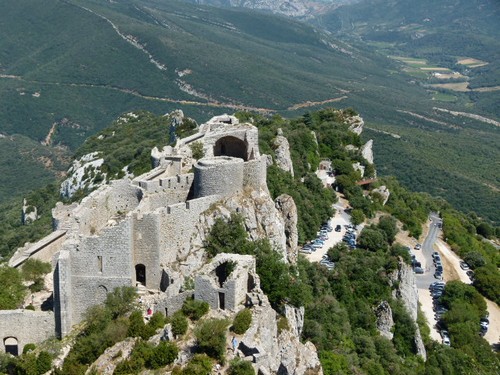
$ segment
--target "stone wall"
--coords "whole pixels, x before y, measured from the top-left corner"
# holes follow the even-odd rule
[[[101,304],[105,299],[107,293],[120,286],[132,286],[135,275],[132,254],[132,217],[128,217],[117,225],[110,227],[103,228],[98,236],[81,236],[79,242],[70,254],[71,266],[71,314],[73,325],[81,320],[84,312],[91,306]]]
[[[248,161],[244,164],[244,171],[243,184],[244,188],[249,189],[259,190],[265,188],[267,191],[267,155],[263,155],[256,159]]]
[[[142,198],[143,193],[141,189],[131,184],[128,179],[114,181],[109,185],[103,186],[82,200],[81,204],[74,208],[69,213],[66,207],[58,205],[53,211],[54,221],[56,224],[56,229],[63,229],[72,230],[82,235],[92,235],[108,224],[108,221],[129,212],[138,206]]]
[[[133,229],[132,233],[133,245],[133,267],[140,264],[145,265],[145,276],[146,280],[144,285],[148,288],[153,289],[160,289],[161,276],[159,235],[160,231],[160,220],[157,214],[147,214],[140,218],[136,215],[133,216]]]
[[[167,206],[166,208],[155,211],[159,216],[160,222],[159,233],[160,263],[165,265],[174,264],[187,257],[191,250],[190,246],[191,240],[195,234],[196,224],[199,222],[201,213],[210,208],[211,204],[221,199],[218,195],[205,197],[191,200],[187,202]]]
[[[52,262],[53,257],[56,252],[59,251],[65,239],[66,230],[58,230],[45,237],[41,240],[34,244],[27,243],[24,247],[18,249],[14,255],[10,259],[8,263],[10,267],[18,267],[24,263],[30,257],[46,262]]]
[[[5,351],[5,339],[10,338],[14,338],[17,342],[19,355],[21,354],[25,345],[29,343],[33,343],[38,344],[49,338],[54,336],[55,328],[53,312],[45,312],[26,310],[5,310],[0,312],[0,338],[2,346],[2,351]]]
[[[251,291],[255,286],[251,281],[255,272],[255,259],[251,256],[231,254],[218,254],[209,265],[208,265],[195,277],[195,299],[204,301],[208,303],[213,310],[220,309],[233,311],[237,310],[239,305],[245,302],[247,293]],[[218,270],[228,264],[233,264],[234,268],[225,280],[221,281]]]

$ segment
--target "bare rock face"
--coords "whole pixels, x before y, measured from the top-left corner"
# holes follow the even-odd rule
[[[104,161],[104,159],[100,157],[98,151],[84,155],[79,159],[74,161],[67,174],[68,178],[61,183],[60,192],[63,197],[68,198],[72,197],[78,190],[86,188],[89,189],[93,189],[105,184],[106,184],[106,174],[101,172],[100,168]]]
[[[290,154],[290,147],[287,138],[283,136],[283,133],[281,129],[278,129],[277,137],[273,140],[274,148],[276,159],[276,165],[281,169],[287,172],[291,173],[292,176],[294,176],[293,165]]]
[[[378,188],[373,189],[372,192],[372,193],[376,193],[380,195],[382,198],[382,203],[384,206],[387,202],[390,196],[390,192],[388,188],[384,185],[383,185]]]
[[[347,119],[347,121],[350,125],[349,127],[349,131],[351,131],[359,135],[362,133],[364,125],[364,121],[359,115],[357,116],[353,116]]]
[[[370,139],[368,142],[361,147],[361,153],[364,159],[365,159],[371,164],[375,163],[374,162],[373,149],[373,140]]]
[[[392,330],[394,323],[392,316],[392,309],[387,301],[382,301],[379,306],[375,309],[375,313],[377,317],[377,328],[382,336],[386,337],[390,340],[392,340],[393,336]]]
[[[37,213],[37,209],[36,206],[30,205],[28,203],[26,199],[24,199],[23,202],[21,220],[23,225],[27,225],[37,220],[39,217]]]
[[[400,299],[403,303],[410,316],[415,323],[416,329],[415,341],[417,348],[417,353],[426,360],[426,352],[420,333],[419,329],[416,323],[417,322],[418,306],[418,292],[415,280],[415,276],[411,267],[407,264],[401,261],[400,260],[399,268],[390,275],[391,281],[399,286],[393,292],[393,296]]]
[[[283,194],[279,196],[275,200],[276,207],[283,218],[286,240],[287,258],[290,263],[295,264],[297,260],[298,252],[297,243],[298,245],[298,236],[297,223],[298,219],[297,208],[293,199],[290,195]]]
[[[305,310],[303,306],[299,308],[289,305],[285,305],[285,317],[287,318],[291,333],[292,331],[299,338],[302,333],[304,324]]]
[[[260,374],[290,374],[288,375],[318,374],[322,375],[323,373],[315,347],[312,343],[308,342],[304,344],[300,342],[299,337],[291,330],[283,330],[278,333],[277,320],[277,314],[270,306],[265,295],[262,295],[262,304],[251,309],[253,314],[252,319],[252,324],[241,339],[238,349],[244,357],[251,359]]]
[[[128,338],[123,341],[119,342],[113,346],[105,350],[105,351],[89,368],[86,372],[86,374],[90,374],[93,368],[100,374],[105,375],[112,375],[118,363],[123,360],[129,357],[134,347],[137,338]]]

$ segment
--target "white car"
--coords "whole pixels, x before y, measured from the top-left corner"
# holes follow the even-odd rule
[[[451,342],[449,337],[448,336],[444,336],[442,340],[442,344],[449,346],[451,346]]]

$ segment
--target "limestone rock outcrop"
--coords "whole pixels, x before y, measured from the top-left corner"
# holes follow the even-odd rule
[[[401,261],[400,261],[398,270],[395,271],[389,276],[395,286],[397,284],[397,288],[393,290],[393,296],[401,300],[410,316],[415,323],[416,329],[415,341],[417,348],[417,352],[425,361],[426,355],[426,351],[417,325],[418,303],[418,291],[416,286],[415,277],[411,266]]]
[[[304,344],[300,342],[298,336],[291,330],[284,329],[280,332],[277,325],[277,314],[270,306],[266,296],[262,295],[263,301],[261,305],[252,307],[252,324],[241,339],[238,349],[245,357],[249,357],[253,362],[255,366],[261,374],[287,374],[291,375],[316,374],[321,375],[323,373],[315,347],[312,343],[308,342]]]
[[[365,159],[371,164],[375,163],[374,162],[373,147],[373,140],[370,139],[370,140],[361,147],[361,153],[364,159]]]
[[[388,188],[384,185],[381,186],[372,190],[372,193],[375,193],[380,195],[382,199],[382,205],[385,205],[387,202],[390,196],[390,192]]]
[[[283,135],[282,129],[280,128],[275,139],[273,140],[275,155],[275,162],[278,167],[286,172],[289,172],[294,177],[293,165],[290,154],[290,148],[288,140]]]
[[[93,152],[83,156],[79,159],[75,160],[68,171],[68,178],[62,182],[60,190],[61,196],[66,198],[70,198],[79,190],[84,189],[88,189],[90,190],[98,187],[106,183],[106,174],[101,172],[100,169],[104,161],[100,156],[98,152]]]
[[[359,135],[362,133],[364,125],[364,121],[361,116],[357,115],[359,116],[355,116],[349,117],[346,121],[350,124],[349,129],[349,131],[351,131]]]
[[[276,198],[275,203],[277,208],[283,219],[285,230],[286,242],[287,256],[289,263],[295,264],[297,260],[298,252],[298,232],[297,227],[298,217],[297,208],[294,201],[292,197],[286,194],[282,194]]]
[[[37,207],[32,205],[29,205],[26,199],[24,199],[22,208],[21,221],[23,225],[26,225],[35,221],[39,218],[37,211]]]
[[[394,325],[392,314],[392,309],[387,301],[383,301],[375,308],[375,314],[377,318],[377,328],[382,336],[386,337],[391,341],[393,337],[392,329]]]
[[[113,346],[105,350],[105,351],[89,368],[85,373],[88,374],[94,373],[91,371],[97,371],[98,374],[105,375],[112,375],[118,363],[123,360],[129,357],[133,349],[136,342],[136,338],[128,338],[123,341],[117,343]]]

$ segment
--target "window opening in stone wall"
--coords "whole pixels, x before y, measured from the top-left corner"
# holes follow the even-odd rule
[[[219,308],[223,310],[225,309],[225,293],[221,292],[219,292]]]
[[[255,287],[255,282],[254,277],[250,274],[248,274],[247,285],[247,292],[251,292]]]
[[[135,267],[136,275],[136,282],[146,286],[146,269],[145,265],[141,264],[137,264]]]
[[[217,277],[218,281],[220,287],[223,287],[223,285],[235,267],[235,263],[233,262],[225,262],[221,264],[215,269],[215,273]]]
[[[169,286],[170,284],[170,279],[167,273],[163,270],[162,269],[162,274],[160,284],[160,290],[163,292],[165,292]]]
[[[166,306],[165,311],[165,316],[169,317],[168,316],[168,309]]]
[[[241,158],[245,161],[249,160],[248,159],[248,153],[247,155],[248,144],[245,142],[235,137],[231,136],[221,137],[215,144],[214,149],[214,156],[230,156],[234,157]]]
[[[101,274],[103,271],[103,261],[102,256],[97,256],[98,264],[98,269]]]
[[[5,352],[11,354],[15,356],[18,356],[19,352],[18,346],[18,342],[16,338],[14,337],[8,337],[4,339],[4,342]]]

